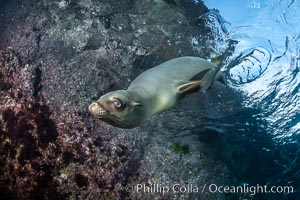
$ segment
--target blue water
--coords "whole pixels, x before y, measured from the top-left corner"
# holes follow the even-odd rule
[[[265,184],[282,185],[292,185],[294,188],[294,194],[284,194],[276,199],[299,199],[300,171],[300,95],[299,91],[300,85],[299,65],[300,63],[300,15],[299,11],[300,7],[300,0],[229,0],[225,1],[209,0],[204,0],[205,4],[210,8],[215,8],[219,10],[220,15],[224,18],[226,30],[226,37],[237,41],[234,52],[227,62],[226,70],[229,72],[228,81],[230,86],[239,90],[245,94],[246,98],[243,106],[257,111],[249,115],[249,117],[256,120],[256,128],[249,129],[248,132],[252,130],[252,138],[260,148],[247,154],[249,160],[257,158],[257,162],[252,162],[251,167],[248,168],[249,173],[245,172],[240,176],[241,180],[250,181],[254,184],[257,182],[264,182]],[[270,199],[276,198],[270,195],[263,198]],[[259,158],[261,154],[265,154],[261,161]],[[269,164],[262,164],[262,161]]]

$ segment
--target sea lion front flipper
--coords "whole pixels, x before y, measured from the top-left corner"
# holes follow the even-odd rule
[[[200,81],[201,82],[200,87],[200,91],[205,91],[210,88],[212,84],[217,73],[217,68],[213,68],[209,70],[203,77]]]
[[[205,91],[209,88],[210,88],[212,84],[217,73],[217,68],[213,68],[206,72],[205,74],[202,78],[201,80],[196,80],[179,82],[178,86],[177,87],[177,92],[181,94],[189,92],[192,92],[199,89],[200,87],[200,91]]]
[[[179,82],[179,83],[177,87],[177,93],[183,94],[184,93],[190,92],[198,90],[201,84],[201,80],[196,80],[192,81],[185,81]]]

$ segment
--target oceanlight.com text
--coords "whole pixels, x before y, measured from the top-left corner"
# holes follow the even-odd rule
[[[247,184],[245,184],[241,186],[219,186],[215,184],[210,184],[208,187],[208,191],[212,193],[243,193],[252,195],[261,194],[269,194],[288,193],[293,193],[293,186],[273,186],[261,185],[257,184],[257,185],[250,186]]]

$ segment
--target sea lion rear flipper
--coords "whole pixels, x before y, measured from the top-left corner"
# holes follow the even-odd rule
[[[224,72],[223,71],[219,71],[216,73],[215,80],[218,80],[219,81],[225,85],[226,85],[226,81]]]
[[[205,91],[210,88],[212,84],[217,73],[217,69],[215,68],[213,68],[209,70],[203,77],[200,81],[201,81],[200,87],[200,91]]]

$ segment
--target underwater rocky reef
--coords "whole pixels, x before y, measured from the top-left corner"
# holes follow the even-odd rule
[[[140,184],[150,186],[156,183],[163,185],[180,184],[184,185],[191,184],[199,186],[210,183],[218,184],[235,183],[235,178],[215,146],[235,143],[220,136],[216,128],[209,128],[202,126],[201,121],[205,117],[199,114],[179,111],[175,109],[151,118],[144,126],[135,129],[127,130],[117,128],[92,118],[87,111],[88,105],[108,91],[126,88],[138,74],[164,61],[177,57],[186,55],[203,57],[208,59],[223,54],[233,42],[224,37],[222,24],[217,11],[210,10],[200,1],[182,0],[36,0],[0,0],[0,130],[0,199],[171,199],[231,199],[236,196],[217,193],[187,193],[134,192],[128,190],[128,185],[133,186]],[[229,160],[234,153],[226,152]]]

